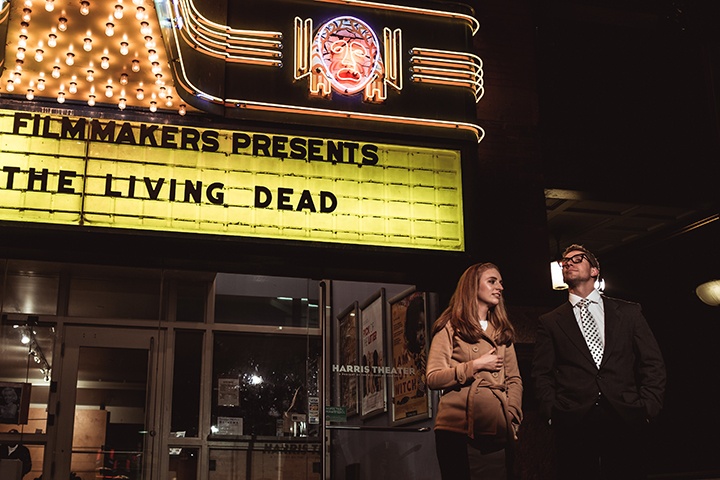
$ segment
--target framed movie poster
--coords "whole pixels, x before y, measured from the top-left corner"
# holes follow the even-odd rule
[[[354,302],[337,316],[337,336],[338,353],[336,361],[338,365],[337,372],[337,395],[334,406],[344,407],[348,418],[359,413],[358,400],[359,375],[356,369],[359,365],[358,346],[358,327],[359,313],[358,302]]]
[[[28,412],[30,401],[31,383],[3,383],[0,383],[0,423],[7,424],[28,424]]]
[[[361,407],[361,412],[363,419],[387,411],[386,372],[386,364],[384,345],[385,290],[383,288],[366,300],[360,307],[360,334],[361,346],[360,351],[362,372],[360,377]]]
[[[393,426],[429,418],[431,414],[431,400],[427,386],[425,374],[428,350],[428,325],[429,321],[427,295],[412,288],[390,299],[390,329],[389,336],[392,347],[390,351],[392,362],[390,381],[391,400],[391,419]]]

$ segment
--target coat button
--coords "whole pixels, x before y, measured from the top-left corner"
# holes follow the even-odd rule
[[[472,349],[473,352],[476,352],[480,349],[476,346],[473,346]]]
[[[498,377],[498,372],[492,372],[492,376],[494,377]]]

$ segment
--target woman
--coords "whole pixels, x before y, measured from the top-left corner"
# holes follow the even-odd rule
[[[434,324],[427,368],[427,380],[429,388],[442,390],[435,423],[436,451],[443,480],[482,479],[507,479],[506,447],[511,446],[522,417],[522,382],[513,345],[514,331],[504,307],[502,278],[497,267],[489,262],[470,266],[462,275],[446,309]]]

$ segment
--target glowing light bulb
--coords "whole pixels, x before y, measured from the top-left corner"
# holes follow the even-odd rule
[[[57,102],[62,104],[63,103],[65,102],[65,92],[61,91],[59,93],[58,91]]]
[[[124,110],[126,107],[126,99],[124,98],[122,98],[119,100],[118,107],[120,110]]]
[[[144,20],[145,16],[145,8],[141,6],[138,6],[136,12],[135,18],[139,21],[140,21]]]
[[[16,84],[20,84],[21,82],[21,72],[19,71],[15,71],[13,74],[13,82]]]
[[[89,106],[93,106],[95,105],[95,101],[96,97],[95,95],[89,95],[88,100],[87,102]]]
[[[6,90],[9,92],[13,92],[15,88],[14,89],[14,84],[13,80],[8,80],[6,86]]]
[[[182,116],[184,116],[186,113],[186,108],[185,104],[181,104],[179,107],[178,113]]]
[[[142,35],[150,35],[151,33],[151,29],[148,22],[143,21],[142,23],[141,21],[141,27],[140,31]]]
[[[155,101],[151,101],[150,104],[149,110],[154,113],[155,112],[157,111],[157,104]]]
[[[37,90],[40,91],[44,91],[45,89],[45,79],[43,78],[39,78],[37,82]]]
[[[27,38],[29,38],[25,35],[20,35],[18,41],[18,47],[21,48],[26,48],[27,46]]]
[[[136,98],[139,100],[143,100],[145,96],[144,97],[144,93],[143,89],[137,89],[136,94]]]
[[[21,337],[21,343],[25,345],[29,344],[31,340],[29,335],[25,332],[24,331]]]
[[[42,62],[44,57],[43,56],[44,53],[43,50],[38,48],[35,53],[34,59],[38,62]]]
[[[85,38],[83,42],[83,48],[86,52],[90,52],[92,49],[92,39],[88,38]]]
[[[89,14],[90,7],[90,3],[86,0],[82,0],[80,4],[80,13],[85,16]]]
[[[24,61],[19,59],[16,59],[16,65],[15,70],[21,72],[22,72],[23,68]]]
[[[75,59],[74,60],[75,54],[71,52],[68,52],[66,56],[66,60],[65,63],[69,66],[70,66],[74,65]]]
[[[122,75],[121,73],[120,79],[119,81],[121,85],[127,85],[128,83],[128,75],[124,73]]]
[[[88,69],[87,71],[86,80],[89,82],[93,82],[94,80],[94,72],[92,69]]]
[[[123,6],[119,4],[116,4],[114,8],[114,12],[113,14],[116,19],[122,19],[123,17],[124,12],[123,11]]]
[[[161,86],[163,83],[162,78],[162,74],[157,74],[155,75],[156,79],[155,84],[159,86]]]
[[[48,12],[52,12],[54,9],[55,5],[53,0],[46,0],[45,5],[45,10]]]
[[[114,35],[114,24],[111,22],[107,22],[106,25],[105,34],[110,37]]]
[[[148,50],[148,57],[149,61],[154,62],[158,60],[158,56],[157,52],[153,49],[149,49],[151,50]]]
[[[52,48],[56,47],[57,45],[57,35],[53,33],[50,33],[48,37],[48,40],[47,45]]]
[[[132,59],[132,66],[131,68],[133,72],[139,72],[140,70],[140,64],[138,60],[134,59],[133,61]]]
[[[67,30],[67,24],[68,20],[66,18],[62,17],[60,17],[58,21],[59,22],[57,28],[58,30],[63,31],[63,32]]]
[[[28,8],[32,8],[32,0],[25,0],[24,2],[24,6]]]
[[[105,56],[101,57],[101,68],[104,69],[108,69],[109,67],[109,58]]]
[[[172,96],[167,96],[165,105],[168,107],[172,107],[173,105]]]
[[[165,98],[167,93],[167,91],[165,87],[163,85],[159,90],[159,95],[158,93],[159,98]]]
[[[153,39],[153,37],[148,35],[144,37],[145,43],[146,48],[150,49],[155,47],[155,43]]]
[[[51,75],[52,77],[56,79],[60,77],[60,67],[56,65],[53,68]]]
[[[155,74],[157,74],[161,72],[161,67],[159,63],[157,62],[152,62],[152,72]]]
[[[28,24],[31,20],[31,16],[32,12],[29,8],[24,8],[23,10],[22,19],[24,22],[28,22]]]
[[[20,60],[24,60],[25,56],[25,48],[20,48],[22,47],[18,48],[16,55],[16,58]]]
[[[107,85],[105,91],[105,96],[109,98],[111,98],[113,95],[113,89],[112,85]]]
[[[77,83],[73,81],[69,83],[69,87],[68,89],[69,93],[73,94],[77,93]]]
[[[120,52],[123,56],[127,55],[129,51],[129,47],[128,43],[123,41],[123,42],[120,43]]]

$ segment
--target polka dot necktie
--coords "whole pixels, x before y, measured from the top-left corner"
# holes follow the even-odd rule
[[[599,367],[603,356],[603,344],[595,321],[588,307],[591,301],[587,299],[583,299],[577,304],[580,308],[580,315],[582,332],[597,367]]]

